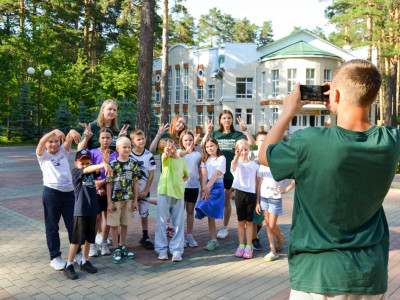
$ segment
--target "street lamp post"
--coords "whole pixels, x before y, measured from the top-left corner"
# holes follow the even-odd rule
[[[41,74],[39,74],[37,75],[38,85],[38,95],[37,110],[38,118],[37,122],[38,132],[38,139],[40,139],[40,110],[41,92]],[[27,70],[27,73],[31,76],[33,76],[34,75],[36,71],[33,67],[29,67]],[[52,72],[48,69],[46,69],[43,73],[46,77],[50,77],[52,74]]]

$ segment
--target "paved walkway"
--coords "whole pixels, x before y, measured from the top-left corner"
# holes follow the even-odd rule
[[[55,271],[49,265],[46,243],[41,200],[42,184],[42,176],[34,152],[34,147],[8,147],[0,149],[0,293],[0,299],[236,299],[288,299],[289,291],[289,281],[287,257],[287,241],[282,255],[278,261],[267,263],[262,260],[267,251],[267,237],[264,228],[261,233],[261,241],[265,251],[255,252],[254,258],[250,260],[236,259],[233,254],[237,248],[236,213],[232,214],[230,225],[230,235],[220,242],[221,246],[214,252],[208,252],[203,250],[209,238],[207,220],[195,221],[195,236],[200,246],[195,248],[186,249],[182,263],[158,262],[155,252],[143,249],[137,242],[141,237],[140,221],[135,212],[134,223],[128,231],[127,247],[135,252],[137,257],[120,265],[113,264],[110,257],[93,258],[93,264],[100,269],[98,274],[85,274],[78,271],[79,279],[75,281],[66,280],[62,273]],[[391,299],[400,300],[400,177],[396,177],[393,183],[393,187],[388,194],[384,205],[386,211],[390,229],[389,288],[388,293]],[[279,224],[288,241],[293,201],[293,192],[284,197],[284,215],[279,218]],[[61,224],[61,241],[63,257],[67,257],[68,241],[65,227]],[[149,232],[154,234],[156,207],[151,205]],[[151,194],[155,196],[156,188],[154,183]],[[71,162],[74,155],[70,155]]]

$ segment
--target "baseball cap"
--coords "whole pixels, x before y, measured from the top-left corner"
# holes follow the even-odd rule
[[[87,158],[91,159],[91,156],[89,151],[87,150],[81,150],[76,153],[75,161],[79,161],[83,158]]]

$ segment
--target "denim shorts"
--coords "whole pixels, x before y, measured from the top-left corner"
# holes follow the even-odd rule
[[[260,205],[262,210],[264,211],[268,211],[270,214],[280,216],[278,215],[282,215],[282,198],[278,199],[266,198],[260,196]]]

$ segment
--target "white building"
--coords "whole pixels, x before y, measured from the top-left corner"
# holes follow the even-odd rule
[[[169,49],[169,59],[168,88],[170,118],[179,113],[186,117],[188,129],[195,129],[199,133],[204,133],[204,126],[207,118],[214,117],[214,128],[218,128],[218,115],[222,110],[227,109],[231,110],[235,117],[240,116],[248,125],[249,131],[253,133],[264,130],[268,131],[271,126],[275,123],[282,110],[282,99],[293,90],[295,83],[319,85],[331,80],[333,72],[342,62],[357,58],[348,52],[320,38],[305,30],[301,30],[273,43],[259,47],[252,43],[227,43],[218,47],[203,49],[199,49],[181,44],[175,45]],[[308,126],[331,126],[331,116],[324,105],[313,103],[305,106],[292,121],[288,129],[289,133]],[[160,112],[160,79],[162,58],[155,58],[153,64],[156,112]],[[375,111],[370,115],[375,116]]]

